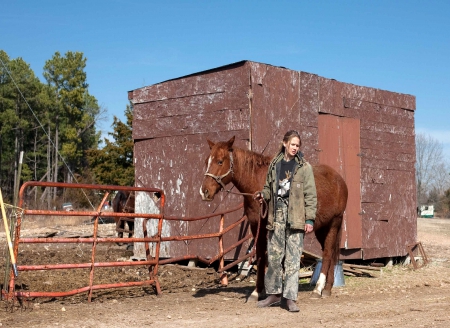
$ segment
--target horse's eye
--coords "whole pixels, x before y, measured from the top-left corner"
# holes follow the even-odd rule
[[[217,163],[218,165],[222,165],[223,163],[223,161],[218,161]]]

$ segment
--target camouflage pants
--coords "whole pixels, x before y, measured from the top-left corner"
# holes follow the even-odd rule
[[[268,268],[265,277],[265,288],[267,294],[279,294],[283,293],[283,297],[287,299],[296,300],[298,295],[299,272],[300,266],[300,260],[303,249],[304,230],[298,230],[290,229],[287,220],[288,206],[282,202],[278,202],[276,211],[276,215],[274,219],[274,230],[268,232]],[[283,277],[283,257],[284,259],[284,280]]]

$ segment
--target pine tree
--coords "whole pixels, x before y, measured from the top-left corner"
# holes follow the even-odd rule
[[[41,95],[44,87],[26,62],[21,58],[10,60],[8,56],[4,51],[0,51],[1,64],[0,67],[0,185],[6,194],[10,198],[13,191],[14,181],[17,174],[19,155],[20,151],[27,151],[26,155],[32,155],[37,160],[33,163],[24,159],[22,171],[22,180],[29,180],[33,178],[33,173],[42,172],[42,167],[36,163],[43,158],[38,158],[43,145],[41,140],[43,133],[36,129],[37,125],[35,115],[39,116],[43,111],[41,103]],[[34,148],[33,154],[27,152]],[[34,112],[29,109],[34,108]]]
[[[104,138],[105,147],[98,149],[91,149],[87,151],[87,155],[90,169],[94,177],[96,183],[103,184],[129,186],[134,186],[134,180],[133,151],[134,145],[132,135],[132,126],[133,114],[131,105],[127,105],[125,112],[126,119],[126,123],[124,123],[114,116],[113,124],[112,125],[113,131],[107,134],[113,138],[111,142],[108,138]]]
[[[43,74],[50,90],[50,98],[53,102],[53,106],[48,111],[49,115],[47,121],[49,139],[47,173],[48,181],[58,181],[73,182],[74,172],[83,172],[87,162],[85,158],[85,151],[98,143],[99,134],[95,132],[94,122],[100,110],[95,98],[88,93],[87,76],[85,70],[87,60],[81,52],[73,52],[69,51],[63,56],[57,51],[50,60],[46,61]],[[55,187],[52,193],[54,202],[57,196],[57,191]],[[51,201],[49,193],[48,201],[49,205]]]

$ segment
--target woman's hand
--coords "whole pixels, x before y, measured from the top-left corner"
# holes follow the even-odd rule
[[[254,196],[253,194],[253,199],[255,199],[255,200],[260,202],[261,203],[263,202],[263,198],[262,193],[258,191],[259,192],[255,192]]]
[[[305,233],[309,233],[313,231],[313,225],[309,224],[305,224]]]

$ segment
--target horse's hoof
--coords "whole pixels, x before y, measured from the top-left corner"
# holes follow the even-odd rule
[[[322,292],[322,296],[323,298],[330,297],[331,295],[331,291],[323,290]]]
[[[258,302],[259,298],[258,300],[258,294],[255,289],[255,291],[254,291],[250,294],[246,300],[246,303],[254,303]]]
[[[311,294],[310,299],[320,299],[322,296],[318,291],[314,290]]]

